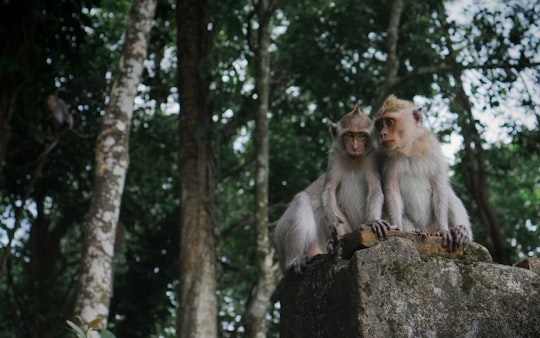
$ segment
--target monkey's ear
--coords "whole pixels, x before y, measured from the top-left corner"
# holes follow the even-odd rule
[[[423,110],[421,107],[417,107],[413,112],[413,116],[418,125],[423,123]]]
[[[330,135],[331,133],[332,138],[335,138],[337,135],[338,134],[337,129],[337,125],[338,124],[330,122],[332,123],[329,124]]]

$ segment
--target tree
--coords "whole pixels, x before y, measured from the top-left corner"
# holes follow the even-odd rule
[[[195,0],[179,0],[177,4],[178,44],[178,81],[180,108],[179,135],[180,158],[179,163],[180,187],[180,268],[179,275],[177,329],[179,335],[183,337],[217,337],[216,263],[215,228],[212,199],[216,183],[216,166],[213,149],[212,111],[208,101],[208,85],[205,65],[212,46],[211,33],[208,28],[207,13],[208,2]]]
[[[266,314],[270,299],[276,287],[277,281],[280,276],[278,266],[273,259],[275,251],[269,238],[268,213],[269,157],[269,124],[268,120],[270,91],[270,48],[272,24],[272,17],[278,5],[275,1],[260,0],[255,3],[255,9],[258,20],[257,39],[255,47],[255,85],[257,93],[257,102],[255,128],[256,178],[255,205],[255,218],[257,253],[256,258],[256,264],[258,268],[258,278],[246,305],[244,319],[247,337],[266,337]]]
[[[457,65],[451,63],[444,32],[436,14],[436,1],[405,1],[398,25],[392,8],[402,1],[316,0],[284,3],[272,16],[268,121],[268,196],[267,221],[270,240],[273,226],[293,196],[324,172],[330,138],[327,123],[338,119],[358,102],[366,113],[375,110],[377,98],[391,92],[426,106],[426,121],[442,140],[463,149],[457,153],[451,181],[469,210],[476,240],[494,252],[493,243],[481,221],[471,193],[457,113],[463,113],[453,106],[457,88],[453,68],[461,69],[464,89],[472,108],[467,123],[473,121],[483,150],[488,196],[501,225],[501,235],[512,260],[538,254],[538,150],[538,34],[540,5],[516,0],[486,6],[473,4],[459,19],[474,18],[453,23],[448,17]],[[180,301],[180,289],[200,280],[217,280],[210,297],[216,295],[218,312],[207,313],[219,337],[238,337],[257,325],[248,324],[249,300],[256,300],[254,284],[259,280],[255,211],[258,180],[256,174],[259,131],[256,120],[259,103],[257,40],[261,26],[252,1],[215,0],[204,7],[206,21],[197,26],[197,38],[192,38],[201,55],[185,54],[177,59],[177,27],[195,19],[187,2],[177,14],[174,0],[159,0],[129,133],[129,164],[118,222],[126,227],[125,239],[114,257],[114,289],[107,326],[120,337],[172,336],[179,316],[184,314],[190,322],[191,304],[207,301],[195,285]],[[72,317],[85,220],[91,198],[96,142],[124,39],[125,16],[132,1],[66,0],[49,1],[11,0],[0,3],[0,126],[0,139],[8,136],[0,178],[0,251],[4,268],[0,291],[6,306],[0,307],[0,332],[6,336],[67,337],[66,319]],[[184,163],[196,143],[199,177],[211,177],[190,185],[190,197],[211,218],[185,230],[178,241],[180,213],[179,182],[195,172]],[[64,133],[47,157],[40,157],[49,142],[47,116],[42,106],[45,97],[52,92],[65,100],[75,120],[74,129]],[[182,113],[177,116],[177,66],[191,60],[200,77],[193,81],[185,75],[182,91],[198,91],[196,110],[191,109],[189,95],[180,98]],[[280,307],[265,307],[264,302],[257,302],[257,319],[266,318],[266,336],[275,336]],[[183,258],[194,258],[193,270],[203,270],[203,264],[215,264],[215,275],[182,274],[178,272],[180,244]],[[180,150],[179,137],[197,140]],[[185,123],[190,112],[202,113],[194,123]],[[445,1],[446,8],[456,10],[455,2]],[[186,207],[187,216],[195,215],[194,207]],[[253,48],[246,43],[248,34]]]
[[[0,250],[6,274],[0,281],[0,291],[5,297],[5,309],[0,310],[0,331],[7,335],[22,336],[57,337],[66,330],[65,319],[72,316],[76,275],[79,264],[80,242],[80,226],[88,205],[94,142],[99,116],[109,86],[104,77],[106,70],[119,53],[108,50],[110,39],[117,39],[117,30],[106,30],[103,35],[96,16],[84,9],[96,5],[94,0],[50,2],[24,1],[8,1],[0,5],[0,16],[5,24],[0,31],[0,67],[21,82],[15,83],[1,75],[0,96],[11,100],[12,113],[9,125],[9,137],[0,178],[0,236],[2,240]],[[74,128],[63,132],[55,147],[45,154],[51,138],[47,113],[43,107],[46,96],[54,92],[64,99],[75,120]],[[91,60],[91,62],[71,62],[67,60]],[[12,24],[23,26],[11,30]],[[91,35],[87,27],[94,28]]]
[[[443,37],[444,47],[448,52],[446,58],[449,70],[450,85],[446,86],[447,93],[451,98],[451,109],[458,115],[457,123],[461,130],[464,145],[462,168],[462,174],[465,179],[467,188],[476,208],[476,213],[485,230],[495,261],[504,264],[512,264],[511,254],[504,238],[503,226],[491,201],[488,166],[485,153],[484,142],[478,129],[479,122],[474,117],[471,102],[465,90],[463,71],[465,67],[458,61],[459,55],[454,46],[454,42],[451,37],[451,30],[456,28],[447,22],[447,15],[441,2],[436,2],[436,13]],[[528,67],[535,63],[522,54],[518,63],[514,64],[513,59],[506,60],[510,54],[507,46],[500,46],[492,56],[486,68],[507,70],[511,73],[521,71],[522,67]],[[485,65],[475,65],[480,69]],[[491,28],[490,33],[495,33]],[[481,39],[487,39],[484,35]],[[499,36],[498,41],[503,40]],[[521,39],[513,39],[517,42]]]
[[[126,26],[126,37],[122,54],[120,58],[118,74],[111,90],[111,97],[96,145],[96,161],[94,175],[93,195],[88,212],[84,238],[85,242],[75,311],[84,321],[89,322],[98,318],[102,320],[100,327],[106,328],[112,287],[112,277],[114,261],[114,248],[121,202],[125,179],[129,163],[129,154],[128,147],[131,118],[133,111],[134,100],[143,70],[143,63],[146,57],[148,41],[157,2],[153,0],[134,0],[128,15]]]
[[[505,239],[510,239],[512,254],[512,262],[516,262],[526,257],[538,257],[540,253],[540,228],[539,224],[540,216],[540,174],[537,167],[540,160],[540,131],[532,126],[530,130],[519,131],[508,145],[500,141],[485,151],[485,159],[487,163],[487,170],[490,174],[490,199],[497,209],[501,224],[507,225],[503,228]],[[512,192],[510,199],[508,192]]]

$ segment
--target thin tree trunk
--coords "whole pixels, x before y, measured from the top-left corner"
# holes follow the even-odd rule
[[[461,129],[465,147],[465,167],[464,176],[469,180],[468,189],[475,202],[480,220],[485,227],[487,235],[491,238],[493,248],[494,260],[502,264],[511,264],[510,256],[503,237],[499,220],[489,199],[486,164],[484,157],[484,152],[480,136],[475,125],[475,120],[472,114],[471,105],[467,96],[464,91],[460,71],[455,71],[453,76],[456,81],[457,89],[455,97],[456,106],[459,111],[458,124]]]
[[[179,0],[177,4],[178,42],[178,73],[180,112],[179,136],[180,162],[180,256],[179,285],[178,294],[179,306],[177,320],[178,337],[217,337],[217,322],[215,224],[211,199],[216,185],[216,171],[212,143],[211,113],[208,103],[208,84],[205,80],[204,65],[208,57],[211,46],[211,39],[207,26],[207,16],[205,12],[209,4],[206,0]]]
[[[394,0],[392,4],[392,9],[390,14],[389,25],[387,31],[388,35],[386,41],[386,46],[388,58],[387,64],[387,73],[383,84],[379,91],[379,95],[373,105],[372,104],[374,114],[381,106],[387,96],[391,94],[391,90],[398,80],[399,60],[397,53],[397,45],[401,18],[405,5],[405,0]]]
[[[247,302],[244,318],[247,337],[266,337],[266,314],[270,299],[276,287],[279,269],[274,262],[274,250],[269,238],[268,229],[268,196],[269,174],[269,124],[268,119],[270,88],[270,48],[271,19],[275,9],[270,8],[269,0],[260,0],[255,3],[258,20],[258,38],[255,52],[256,56],[256,88],[258,96],[258,101],[256,115],[255,141],[256,147],[256,181],[255,214],[256,231],[258,279]]]
[[[148,41],[155,11],[157,0],[134,0],[128,15],[125,44],[119,62],[119,72],[111,91],[111,100],[105,114],[100,133],[97,138],[93,193],[84,230],[85,248],[79,279],[79,289],[76,302],[75,313],[87,322],[97,318],[101,318],[100,328],[106,328],[112,288],[112,279],[115,237],[125,179],[129,163],[128,142],[134,100],[143,70],[143,62],[146,58]]]
[[[472,196],[477,207],[477,211],[480,219],[486,229],[486,232],[491,239],[493,247],[493,253],[497,262],[504,264],[511,264],[510,256],[505,244],[501,229],[501,225],[493,207],[489,199],[489,187],[486,179],[487,172],[482,141],[479,133],[477,129],[470,102],[463,88],[462,74],[462,70],[456,58],[456,53],[453,47],[451,38],[449,32],[449,26],[446,20],[446,14],[442,3],[437,2],[438,17],[440,21],[449,52],[448,60],[453,67],[451,74],[456,83],[455,102],[458,115],[458,124],[462,131],[462,135],[464,139],[465,152],[464,175],[469,182],[468,187],[469,191]]]

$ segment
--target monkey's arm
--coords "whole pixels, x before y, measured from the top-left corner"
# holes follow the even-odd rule
[[[400,189],[398,176],[395,173],[396,171],[394,167],[396,164],[390,163],[387,165],[391,166],[385,178],[387,182],[385,188],[385,200],[387,204],[387,211],[389,215],[391,224],[399,229],[397,230],[403,231],[403,215],[404,205]]]
[[[380,176],[377,168],[375,164],[375,159],[372,160],[370,165],[366,167],[366,183],[368,187],[368,194],[365,203],[366,203],[367,219],[372,231],[376,233],[379,238],[385,238],[391,227],[387,221],[381,219],[384,200],[384,195],[382,189]]]
[[[348,232],[352,231],[351,225],[349,224],[348,220],[339,207],[337,200],[337,188],[342,176],[340,172],[329,170],[327,174],[322,196],[322,202],[324,217],[324,222],[326,222],[335,229],[338,238]]]
[[[437,229],[438,234],[442,237],[444,246],[452,250],[454,246],[452,235],[450,231],[448,223],[449,218],[449,207],[451,188],[447,176],[447,169],[444,162],[439,162],[437,170],[431,174],[432,196],[432,204],[434,219]]]
[[[449,193],[449,185],[440,181],[443,179],[435,178],[435,182],[433,185],[432,201],[434,210],[433,212],[438,229],[438,231],[449,231],[448,221]]]
[[[368,193],[366,201],[367,219],[369,222],[381,219],[383,206],[384,202],[384,195],[382,189],[380,176],[377,169],[374,158],[370,165],[366,167],[366,182],[368,189]]]

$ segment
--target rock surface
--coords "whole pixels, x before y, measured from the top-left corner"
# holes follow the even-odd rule
[[[278,297],[281,303],[280,337],[540,337],[540,275],[530,270],[491,263],[487,250],[476,243],[470,243],[460,254],[448,256],[427,253],[420,248],[424,245],[419,236],[403,236],[399,235],[372,243],[371,247],[356,251],[348,261],[331,255],[316,256],[303,276],[289,275],[280,284]]]

